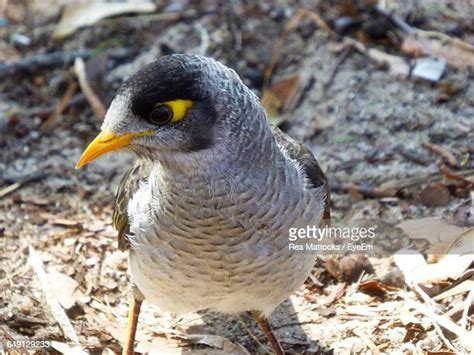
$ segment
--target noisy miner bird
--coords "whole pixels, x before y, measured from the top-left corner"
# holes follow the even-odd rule
[[[120,149],[132,151],[138,157],[134,167],[126,173],[118,188],[113,221],[119,236],[119,248],[128,250],[131,276],[137,288],[131,302],[127,335],[123,353],[133,353],[135,334],[141,302],[145,298],[163,310],[177,314],[207,309],[229,314],[251,311],[277,354],[285,353],[270,328],[267,318],[277,306],[302,285],[313,267],[315,255],[289,251],[289,229],[318,224],[329,215],[329,197],[326,177],[309,149],[269,124],[265,111],[258,99],[233,70],[210,58],[187,54],[176,54],[163,57],[147,65],[123,83],[107,112],[101,132],[85,150],[76,167],[81,168],[103,154]]]

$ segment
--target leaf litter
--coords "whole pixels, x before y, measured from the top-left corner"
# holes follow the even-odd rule
[[[331,178],[334,217],[356,213],[375,214],[393,227],[390,234],[402,233],[412,246],[424,246],[409,253],[369,257],[363,260],[319,257],[314,274],[300,290],[277,309],[271,320],[285,349],[295,352],[395,352],[472,351],[472,231],[467,224],[472,206],[472,124],[473,104],[468,98],[473,88],[466,75],[470,69],[471,49],[466,44],[468,28],[463,38],[446,37],[437,26],[446,22],[443,6],[435,15],[425,3],[401,17],[396,2],[386,1],[388,23],[376,8],[351,1],[340,7],[317,1],[312,8],[299,11],[271,3],[267,6],[237,4],[220,8],[210,2],[195,10],[130,17],[119,14],[110,22],[99,21],[111,13],[78,24],[54,49],[60,54],[41,56],[43,48],[54,48],[49,40],[61,7],[49,10],[39,28],[18,28],[28,12],[19,5],[6,11],[13,26],[6,28],[4,41],[13,49],[0,70],[12,76],[0,84],[0,123],[8,134],[0,138],[2,149],[0,199],[0,243],[3,251],[0,272],[0,299],[6,306],[0,313],[0,330],[5,338],[54,339],[53,349],[60,352],[108,351],[119,352],[125,330],[129,289],[126,255],[116,250],[114,230],[110,226],[113,191],[131,158],[114,155],[79,173],[72,169],[85,145],[99,128],[103,108],[90,109],[89,101],[108,104],[119,81],[127,75],[127,68],[142,65],[133,61],[138,52],[151,52],[150,59],[170,51],[197,51],[214,56],[236,69],[261,98],[266,91],[276,96],[267,107],[283,118],[279,123],[294,136],[310,144]],[[265,340],[252,321],[243,315],[242,320],[207,312],[173,317],[146,303],[141,317],[137,346],[142,352],[203,351],[250,353],[267,351]],[[85,75],[78,90],[67,71],[78,55],[87,62],[94,51],[65,55],[70,49],[89,48],[99,51],[114,34],[118,46],[132,48],[122,56],[107,55],[109,70],[98,74],[99,86],[87,91],[93,80]],[[440,99],[439,87],[414,80],[410,74],[419,56],[428,55],[446,60],[441,82],[456,82],[458,89]],[[32,40],[28,47],[12,47],[10,38],[19,29]],[[414,31],[416,21],[406,22],[411,16],[433,16],[432,27]],[[330,26],[344,16],[352,19],[342,35]],[[228,26],[212,16],[226,12]],[[465,12],[459,11],[454,18],[462,25]],[[40,69],[25,78],[26,69],[36,66]],[[28,58],[23,64],[17,62],[19,52]],[[35,272],[28,267],[28,258],[33,258]],[[47,131],[40,128],[52,117]],[[407,51],[407,43],[417,50]],[[46,115],[37,110],[44,107]]]

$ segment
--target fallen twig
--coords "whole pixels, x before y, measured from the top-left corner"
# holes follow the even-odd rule
[[[245,330],[259,346],[264,352],[268,353],[269,351],[267,347],[259,341],[258,337],[249,329],[245,323],[245,322],[241,315],[239,318],[239,321],[242,326]]]
[[[411,26],[401,18],[395,14],[389,12],[380,5],[376,5],[373,9],[381,15],[387,17],[392,23],[395,26],[401,30],[405,33],[409,35],[413,35],[417,34],[422,36],[426,38],[436,38],[445,43],[451,42],[460,47],[464,49],[474,51],[474,46],[454,37],[451,37],[443,33],[435,31],[425,31]]]
[[[452,321],[450,319],[437,314],[433,310],[438,310],[438,304],[417,285],[415,283],[413,287],[425,302],[427,306],[423,305],[414,304],[415,308],[420,312],[427,316],[435,328],[436,331],[447,347],[456,352],[458,351],[444,335],[440,327],[441,326],[446,329],[457,335],[462,345],[469,350],[474,350],[472,347],[472,342],[469,340],[474,336],[474,332],[470,332],[459,326]]]
[[[465,177],[460,173],[455,173],[450,170],[446,165],[443,160],[440,160],[438,164],[438,165],[441,175],[450,180],[458,181],[467,186],[470,186],[474,183]]]
[[[401,144],[396,147],[395,150],[397,152],[403,157],[408,160],[420,165],[426,166],[430,164],[430,162],[425,156],[414,150],[408,148]]]
[[[431,182],[441,181],[444,177],[437,171],[422,176],[418,176],[408,179],[404,182],[400,183],[398,180],[394,181],[395,180],[388,181],[384,183],[379,187],[382,189],[392,189],[399,190]],[[470,169],[458,172],[456,175],[462,177],[467,180],[465,177],[474,174],[474,169]]]
[[[365,45],[358,41],[348,37],[344,37],[343,43],[348,46],[352,46],[362,54],[366,56],[373,61],[379,65],[382,65],[388,67],[388,71],[393,75],[400,75],[404,77],[408,77],[410,70],[410,65],[406,62],[405,58],[384,52],[379,50],[375,48],[369,48]]]
[[[72,81],[69,84],[64,95],[58,104],[55,111],[49,116],[47,120],[45,120],[41,126],[41,129],[45,130],[51,128],[56,122],[69,105],[72,98],[76,92],[77,86],[76,82]]]
[[[428,54],[437,57],[441,57],[455,67],[464,68],[474,67],[474,46],[457,38],[451,37],[443,33],[434,31],[426,31],[415,28],[406,23],[403,19],[394,14],[389,12],[380,6],[374,6],[375,11],[389,19],[395,27],[401,30],[404,36],[404,40],[402,46],[402,50],[407,53],[411,54],[415,56],[419,56]],[[453,50],[456,50],[456,54],[453,54]]]
[[[290,32],[294,30],[301,22],[302,18],[308,17],[327,33],[330,37],[334,38],[338,38],[338,36],[326,23],[319,15],[312,11],[305,9],[300,9],[287,23],[284,28],[278,42],[274,48],[271,61],[270,63],[264,72],[264,77],[263,84],[264,88],[268,88],[273,71],[275,66],[279,59],[285,43],[288,36]]]
[[[348,193],[355,192],[361,195],[365,198],[377,198],[392,197],[396,197],[398,189],[392,188],[378,188],[366,185],[364,186],[349,183],[347,184],[340,184],[331,186],[331,192],[339,193],[343,192],[344,193]]]
[[[460,165],[455,157],[451,152],[444,148],[438,145],[433,143],[428,142],[423,144],[426,148],[427,148],[432,152],[438,155],[445,160],[448,164],[452,166],[452,167],[459,168]]]
[[[467,321],[469,313],[469,311],[474,299],[474,288],[471,288],[471,289],[465,300],[464,304],[464,308],[460,324],[461,328],[468,330],[467,329],[468,323]]]
[[[370,349],[372,354],[376,355],[380,355],[381,353],[380,351],[374,342],[370,339],[368,334],[365,333],[362,329],[356,328],[351,330],[353,331],[352,332],[362,340],[366,346]]]
[[[89,59],[94,54],[94,50],[88,49],[83,49],[70,52],[55,52],[33,56],[21,59],[12,63],[4,64],[0,63],[0,77],[5,77],[10,75],[14,75],[18,73],[31,73],[41,69],[50,68],[54,68],[65,65],[69,65],[77,58]]]
[[[344,283],[338,283],[328,296],[322,298],[321,303],[321,304],[325,305],[329,305],[333,303],[339,299],[344,295],[346,288],[346,283],[342,282]],[[312,302],[316,302],[316,296],[312,301]]]
[[[446,329],[458,336],[461,343],[466,349],[471,350],[473,345],[471,340],[474,335],[473,331],[467,331],[462,328],[447,318],[437,314],[428,307],[422,304],[414,303],[413,306],[416,310],[423,314],[428,318],[435,328],[437,330],[438,334],[448,348],[457,353],[459,350],[454,347],[446,338],[443,333],[439,326],[441,326]]]
[[[34,73],[39,70],[44,69],[50,69],[63,66],[68,67],[77,57],[86,60],[96,54],[96,50],[90,49],[82,49],[69,52],[55,52],[33,56],[32,57],[22,58],[20,60],[10,63],[0,63],[0,77],[3,78],[17,74],[23,74]],[[118,59],[129,57],[133,51],[129,48],[118,48],[116,49],[112,49],[107,53],[110,53],[110,57]]]
[[[380,5],[376,5],[373,9],[378,13],[383,16],[387,18],[391,21],[393,25],[400,29],[404,32],[408,34],[411,34],[416,33],[417,30],[411,26],[401,18],[395,14],[388,11],[381,6]]]
[[[323,88],[325,92],[331,85],[335,78],[339,68],[341,66],[351,53],[353,49],[354,48],[350,46],[344,48],[332,70],[328,80],[324,83]]]
[[[74,64],[74,70],[77,76],[81,89],[90,105],[95,114],[98,119],[103,120],[107,111],[104,105],[93,90],[89,83],[87,79],[85,68],[85,64],[82,58],[76,58]]]
[[[189,21],[195,18],[208,15],[215,15],[218,13],[215,11],[206,11],[200,12],[193,9],[186,10],[177,12],[163,12],[151,14],[144,14],[132,16],[119,16],[103,19],[98,22],[97,25],[115,25],[119,22],[134,22],[142,24],[150,21],[164,21],[168,22],[179,21]]]
[[[36,181],[42,179],[46,175],[42,172],[36,172],[23,177],[18,181],[0,190],[0,198],[2,198],[11,193],[17,190],[17,189],[30,182]]]
[[[53,316],[64,333],[66,337],[76,344],[79,344],[79,340],[75,331],[67,315],[54,294],[49,284],[48,278],[44,269],[43,263],[31,244],[29,246],[29,261],[38,278],[46,300]]]
[[[456,304],[448,311],[444,314],[455,321],[457,321],[463,318],[464,314],[467,312],[468,315],[474,311],[474,298],[471,298],[469,301],[467,297],[464,302]],[[474,281],[470,280],[464,280],[464,282],[474,282]],[[447,296],[451,296],[448,292]],[[441,295],[439,295],[435,297],[439,297]],[[460,286],[462,285],[458,285],[458,287]]]
[[[404,182],[396,181],[388,181],[382,184],[378,187],[374,187],[369,185],[359,185],[351,183],[345,184],[331,184],[331,192],[338,193],[355,193],[360,195],[364,198],[375,198],[396,197],[403,198],[404,196],[402,190],[408,188],[432,182],[440,181],[444,178],[458,181],[467,186],[471,186],[472,182],[464,176],[469,176],[474,173],[474,169],[467,170],[458,172],[455,174],[446,167],[442,161],[439,164],[440,168],[440,172],[429,173],[424,176],[411,178]]]

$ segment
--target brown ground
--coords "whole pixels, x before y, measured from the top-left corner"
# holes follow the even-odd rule
[[[56,321],[34,269],[28,264],[31,246],[39,256],[49,277],[48,287],[65,308],[83,350],[119,352],[126,321],[129,287],[125,254],[117,250],[115,234],[111,226],[112,201],[118,181],[131,162],[131,157],[111,155],[78,172],[73,168],[84,148],[101,126],[79,89],[65,111],[48,129],[41,126],[52,115],[73,78],[67,64],[6,74],[0,81],[0,117],[2,157],[0,163],[0,340],[27,339],[56,340],[55,351],[64,352],[64,344],[70,341]],[[306,16],[287,36],[270,77],[271,84],[299,76],[294,102],[276,102],[288,106],[280,111],[279,123],[292,135],[311,146],[331,181],[335,219],[366,216],[391,226],[410,218],[437,217],[472,226],[472,185],[446,176],[446,169],[458,177],[474,175],[473,142],[474,91],[473,70],[449,64],[439,83],[393,75],[366,53],[346,48]],[[384,52],[410,59],[400,48],[400,33],[382,17],[370,11],[367,1],[332,1],[289,6],[279,1],[267,1],[261,5],[219,5],[212,0],[193,10],[182,2],[159,7],[159,14],[177,9],[186,18],[179,20],[163,20],[158,16],[120,17],[80,30],[60,43],[49,38],[60,13],[53,6],[34,12],[24,12],[32,3],[12,2],[6,7],[10,25],[0,28],[0,44],[13,52],[1,51],[0,60],[13,62],[36,54],[85,48],[96,49],[96,54],[88,63],[88,77],[101,99],[108,105],[120,81],[146,62],[168,52],[193,52],[213,56],[235,69],[260,96],[266,84],[266,72],[286,25],[302,6],[319,14],[332,26],[344,15],[355,15],[362,23],[348,30],[346,36]],[[367,266],[364,280],[377,278],[397,288],[382,292],[380,298],[358,288],[359,282],[340,275],[320,259],[313,280],[278,308],[271,319],[284,348],[291,352],[333,351],[337,353],[408,351],[414,352],[451,350],[427,317],[412,311],[412,304],[421,301],[415,291],[404,284],[390,254],[369,257],[373,272]],[[267,342],[248,316],[238,318],[206,313],[178,317],[161,313],[152,305],[145,303],[140,323],[137,352],[246,353],[268,353]],[[404,1],[397,6],[390,1],[383,2],[409,23],[418,28],[459,36],[465,43],[474,43],[473,7],[463,1]],[[467,293],[439,301],[443,314],[463,300]],[[11,43],[13,33],[23,33],[33,40],[29,47]],[[360,276],[359,268],[366,260],[358,259],[338,265]],[[447,338],[459,352],[467,350],[457,335],[443,330]],[[437,154],[425,146],[428,142],[442,148]],[[6,195],[5,190],[19,181],[22,185]],[[217,337],[192,336],[188,334],[211,334]],[[401,233],[387,226],[387,234]],[[472,314],[466,325],[472,328]],[[340,259],[325,256],[323,261]],[[426,188],[428,197],[419,193]]]

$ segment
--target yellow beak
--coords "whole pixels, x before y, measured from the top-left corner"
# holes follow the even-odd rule
[[[75,168],[79,169],[88,164],[100,156],[111,151],[116,150],[128,146],[133,138],[140,136],[152,135],[155,132],[148,131],[137,133],[130,133],[118,136],[110,132],[102,131],[89,145],[83,153],[80,159]]]

